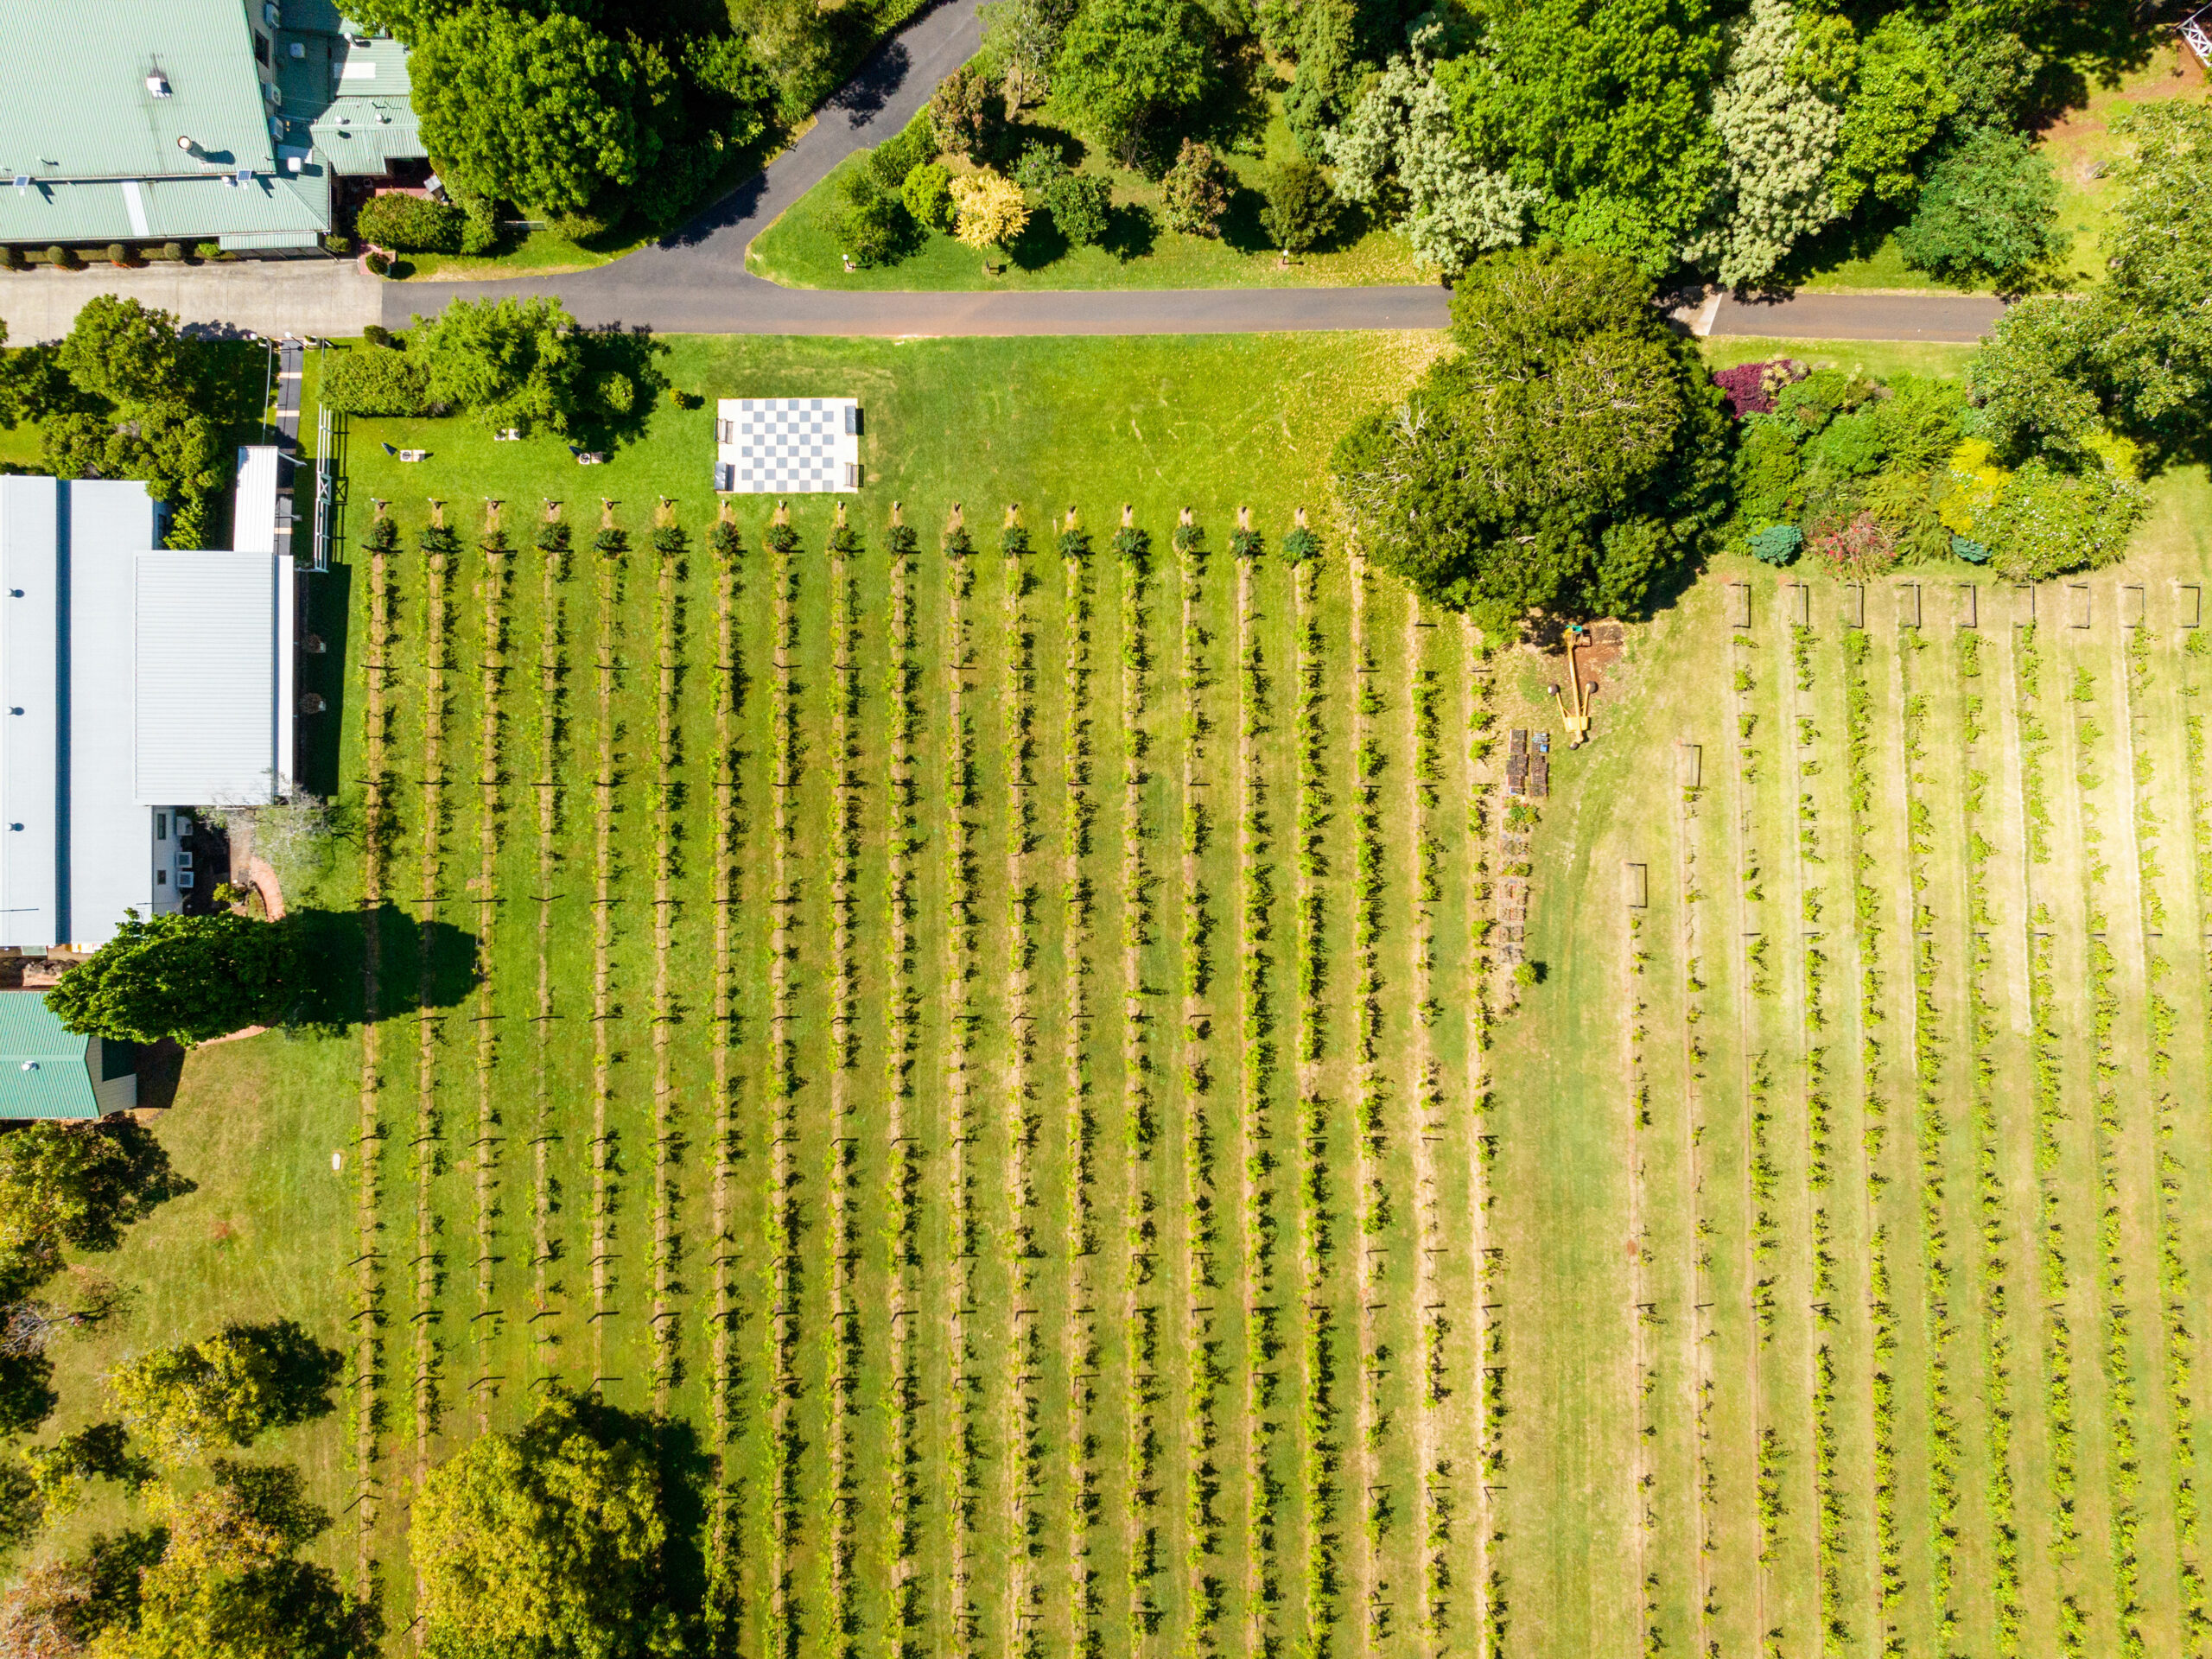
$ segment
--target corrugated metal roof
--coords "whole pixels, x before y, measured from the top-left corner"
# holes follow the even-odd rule
[[[373,37],[365,46],[356,44],[348,37],[334,40],[329,48],[329,94],[406,99],[410,90],[407,48],[396,40]]]
[[[217,238],[219,247],[224,251],[251,251],[295,249],[314,249],[321,246],[321,234],[312,231],[225,233]]]
[[[67,523],[67,496],[54,478],[0,476],[0,944],[43,950],[61,939],[56,820],[61,800],[58,732],[60,546]]]
[[[273,446],[241,446],[238,451],[237,481],[234,493],[233,544],[236,551],[273,554],[276,550],[276,513],[279,480],[278,449]]]
[[[311,130],[315,143],[333,170],[340,176],[378,177],[391,171],[393,161],[423,159],[427,156],[417,120],[406,99],[347,98],[337,99],[328,111],[314,121]]]
[[[0,1119],[89,1119],[99,1116],[87,1060],[88,1038],[65,1031],[59,1018],[46,1007],[43,993],[33,991],[0,992]]]
[[[331,0],[281,0],[280,25],[283,29],[329,35],[353,30],[353,27],[343,16],[340,8]]]
[[[236,185],[214,178],[172,178],[129,182],[138,196],[135,211],[124,182],[104,181],[37,185],[19,191],[0,180],[0,241],[34,245],[175,239],[188,242],[232,236],[281,235],[309,238],[330,227],[331,171],[315,157],[298,173],[264,174]],[[309,245],[308,241],[290,240],[272,245]]]
[[[10,45],[0,55],[0,174],[63,176],[143,177],[197,169],[177,144],[181,136],[195,141],[215,169],[271,166],[267,107],[257,71],[246,4],[238,0],[0,0],[0,38]],[[149,89],[148,76],[157,73],[166,79],[167,97]]]
[[[67,486],[71,501],[68,582],[68,802],[65,907],[57,941],[96,945],[110,938],[130,909],[152,915],[155,898],[151,810],[133,801],[132,594],[137,556],[157,545],[155,505],[139,483],[75,482]]]
[[[277,582],[290,562],[240,552],[154,552],[138,557],[136,604],[136,801],[149,805],[259,804],[273,799],[284,760],[279,750],[278,664],[293,648],[285,634],[289,607],[280,607]]]

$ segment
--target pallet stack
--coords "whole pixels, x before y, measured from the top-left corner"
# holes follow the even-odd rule
[[[1510,733],[1506,772],[1507,791],[1510,796],[1519,797],[1527,795],[1530,753],[1528,730],[1514,729]]]

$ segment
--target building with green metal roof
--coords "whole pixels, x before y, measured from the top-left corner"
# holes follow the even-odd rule
[[[41,991],[0,991],[0,1121],[44,1119],[93,1119],[137,1105],[137,1046],[70,1033],[48,1007]]]
[[[311,250],[333,226],[339,205],[336,180],[386,177],[396,163],[426,158],[410,101],[404,48],[353,29],[324,0],[0,0],[0,31],[19,48],[0,54],[0,243],[31,246],[213,241],[227,251]]]

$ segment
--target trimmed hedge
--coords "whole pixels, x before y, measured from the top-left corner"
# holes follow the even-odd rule
[[[461,252],[467,216],[455,208],[423,198],[397,193],[377,196],[363,205],[357,216],[357,231],[361,238],[396,252],[430,252],[456,254]]]
[[[420,415],[427,404],[424,371],[402,351],[373,345],[335,355],[322,381],[320,395],[323,404],[336,410],[357,416]]]

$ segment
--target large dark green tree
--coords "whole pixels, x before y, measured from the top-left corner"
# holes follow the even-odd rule
[[[2058,180],[2049,161],[2023,135],[1981,126],[1936,159],[1921,187],[1913,217],[1897,233],[1898,247],[1909,264],[1948,280],[2016,284],[2068,249],[2071,239],[2057,221]]]
[[[1549,244],[1488,257],[1468,271],[1452,298],[1452,335],[1461,352],[1439,364],[1402,404],[1369,415],[1341,442],[1332,467],[1341,499],[1366,554],[1432,601],[1468,611],[1488,632],[1510,638],[1534,611],[1586,615],[1634,612],[1669,571],[1692,556],[1719,515],[1726,464],[1723,415],[1694,349],[1669,333],[1633,267],[1613,255]]]
[[[127,1041],[152,1042],[168,1038],[188,1046],[281,1016],[288,996],[288,941],[284,926],[226,913],[205,916],[171,915],[143,921],[133,913],[99,950],[68,971],[47,995],[48,1005],[72,1031]]]
[[[1708,118],[1710,91],[1725,54],[1721,9],[1704,0],[1508,0],[1491,10],[1484,49],[1440,64],[1437,80],[1451,98],[1457,130],[1478,162],[1548,192],[1546,226],[1567,240],[1619,252],[1655,277],[1670,269],[1711,194],[1721,159]]]
[[[424,143],[443,171],[470,192],[554,215],[582,213],[607,192],[632,185],[651,157],[636,111],[640,77],[638,62],[624,45],[565,12],[537,18],[496,6],[480,6],[444,18],[423,35],[410,73]]]

